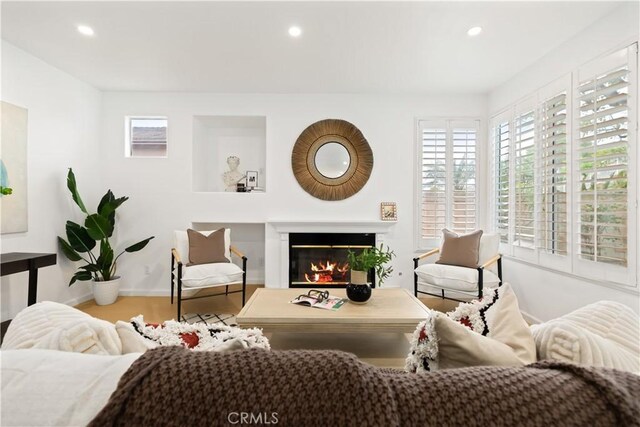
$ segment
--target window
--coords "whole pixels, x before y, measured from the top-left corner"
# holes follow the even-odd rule
[[[500,236],[502,243],[509,243],[509,199],[510,177],[509,145],[510,139],[510,126],[509,121],[499,121],[497,125],[493,127],[494,155],[494,169],[495,213],[495,227],[497,232]]]
[[[501,238],[501,249],[505,254],[550,268],[609,283],[632,285],[637,283],[636,271],[638,176],[637,171],[637,106],[631,94],[637,92],[637,44],[595,60],[535,92],[527,100],[513,106],[491,119],[493,194],[493,226]]]
[[[425,120],[419,122],[418,140],[420,145],[421,158],[420,167],[419,223],[421,246],[426,247],[440,240],[442,228],[449,228],[458,233],[465,233],[477,229],[477,143],[479,121],[445,120]]]
[[[514,128],[514,163],[515,182],[514,201],[515,205],[514,212],[514,226],[513,245],[531,248],[534,246],[534,201],[535,197],[534,166],[535,155],[534,138],[535,118],[534,111],[531,110],[516,116]]]
[[[540,189],[540,211],[538,221],[538,248],[545,253],[567,255],[567,120],[567,92],[564,91],[541,102],[539,115],[540,129],[538,148],[539,152],[539,164],[537,169],[539,177]]]
[[[587,260],[624,266],[628,264],[628,182],[629,156],[629,67],[625,64],[595,75],[580,82],[577,90],[578,124],[578,138],[577,151],[579,182],[578,196],[579,232],[578,237],[580,258]]]
[[[166,117],[126,117],[125,124],[125,157],[167,157],[167,127],[168,121]]]

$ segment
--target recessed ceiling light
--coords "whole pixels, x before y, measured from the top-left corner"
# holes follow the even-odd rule
[[[289,28],[288,32],[290,36],[295,37],[299,37],[302,33],[302,31],[300,27],[296,26],[293,26]]]
[[[470,36],[475,36],[479,35],[482,31],[482,28],[478,26],[477,26],[470,28],[467,32],[467,34]]]
[[[78,25],[77,28],[78,32],[79,32],[84,35],[88,36],[92,36],[94,35],[94,31],[91,27],[84,25]]]

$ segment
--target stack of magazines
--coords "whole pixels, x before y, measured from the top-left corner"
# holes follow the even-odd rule
[[[303,294],[293,299],[290,303],[331,310],[338,310],[347,300],[346,298],[342,298],[331,296],[328,291],[322,291],[312,289],[307,294]]]

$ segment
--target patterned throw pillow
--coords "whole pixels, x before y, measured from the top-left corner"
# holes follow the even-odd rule
[[[485,298],[461,304],[453,311],[447,314],[431,311],[429,318],[419,324],[414,334],[405,367],[408,372],[433,371],[443,369],[485,365],[502,366],[522,366],[536,361],[535,343],[529,327],[521,315],[515,295],[507,283],[501,287],[487,290]]]
[[[167,321],[161,324],[144,322],[143,316],[140,315],[131,319],[129,323],[120,321],[116,323],[116,329],[122,341],[123,347],[123,354],[133,352],[142,352],[161,345],[166,346],[179,345],[195,351],[225,351],[249,348],[257,348],[270,349],[269,341],[258,328],[244,329],[223,325],[208,325],[200,323],[190,324],[185,322]]]

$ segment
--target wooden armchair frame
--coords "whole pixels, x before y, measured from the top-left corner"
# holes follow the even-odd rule
[[[182,301],[225,295],[242,292],[242,306],[245,306],[246,292],[246,274],[247,258],[245,255],[232,245],[230,249],[231,254],[239,257],[242,261],[242,268],[243,272],[242,279],[242,289],[229,292],[229,285],[219,284],[210,287],[225,286],[225,292],[200,296],[185,298],[182,297],[182,272],[183,264],[179,254],[175,248],[172,248],[171,253],[171,305],[174,301],[174,290],[177,283],[177,297],[178,301],[177,306],[177,320],[180,321],[181,317],[181,305]],[[201,289],[206,289],[206,287],[202,287]]]
[[[478,275],[478,298],[482,298],[483,294],[483,281],[484,269],[496,263],[497,263],[499,283],[500,287],[502,284],[502,255],[499,253],[481,265],[477,267]],[[441,289],[441,295],[440,295],[418,290],[418,276],[414,271],[414,295],[417,297],[419,293],[433,296],[437,296],[456,301],[464,302],[465,301],[449,297],[445,297],[445,289]],[[414,266],[414,270],[418,268],[420,260],[425,259],[440,252],[440,248],[435,248],[418,256],[413,258]],[[436,285],[431,285],[434,287],[439,287]]]

